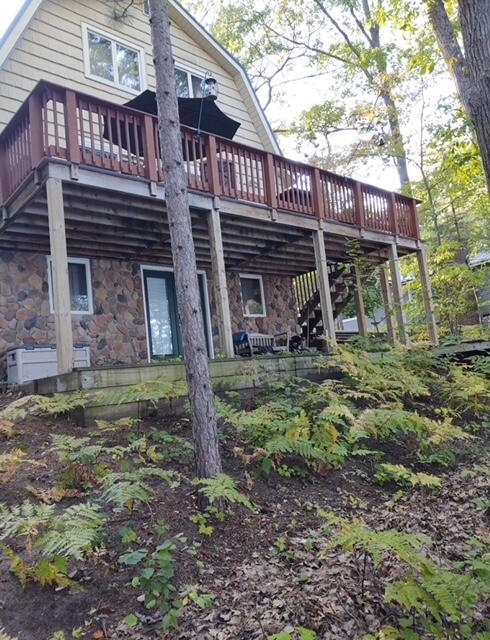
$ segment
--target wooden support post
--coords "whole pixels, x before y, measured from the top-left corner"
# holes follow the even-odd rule
[[[402,302],[402,288],[400,268],[396,244],[389,244],[388,254],[389,252],[389,261],[392,284],[393,297],[398,330],[399,339],[402,344],[408,346],[410,342],[409,337],[406,318]]]
[[[152,115],[145,114],[143,118],[143,136],[145,159],[145,174],[147,179],[152,183],[156,183],[158,180],[156,147],[155,143],[154,128],[154,121]]]
[[[54,178],[48,178],[46,184],[48,217],[51,255],[52,287],[52,293],[55,321],[58,374],[71,372],[73,368],[73,339],[71,317],[71,304],[69,284],[68,266],[62,185],[61,180]]]
[[[388,278],[388,269],[386,264],[382,264],[380,267],[379,272],[380,283],[384,306],[385,316],[385,320],[387,331],[388,342],[393,345],[397,342],[394,328],[393,317],[394,312],[393,303],[390,286]]]
[[[363,337],[368,337],[368,324],[364,304],[362,290],[362,286],[360,270],[358,265],[354,265],[355,284],[354,293],[354,299],[356,308],[357,320],[359,335]]]
[[[417,240],[420,240],[420,225],[417,206],[417,202],[414,198],[411,201],[411,209],[413,224],[413,229],[415,236]]]
[[[220,196],[222,191],[220,182],[219,171],[218,154],[216,138],[212,135],[208,135],[208,179],[210,191],[214,196]]]
[[[234,356],[231,322],[228,293],[224,258],[219,210],[213,207],[208,216],[208,225],[212,270],[212,275],[213,289],[217,312],[219,329],[220,345],[220,351],[229,357]]]
[[[388,213],[390,221],[390,227],[392,232],[395,236],[399,234],[398,222],[398,218],[396,210],[396,201],[394,193],[388,193]]]
[[[43,120],[42,107],[42,101],[40,96],[36,93],[32,93],[29,97],[28,102],[29,114],[30,136],[31,166],[34,169],[44,156]]]
[[[325,218],[325,202],[323,194],[320,171],[317,167],[314,167],[312,171],[311,188],[312,192],[312,196],[313,208],[316,216],[320,219]]]
[[[430,278],[428,270],[425,245],[421,245],[420,249],[417,250],[417,257],[423,297],[427,325],[429,338],[432,344],[436,345],[439,343],[438,332],[434,311]]]
[[[355,180],[353,186],[354,193],[354,197],[355,217],[356,223],[361,229],[365,227],[365,214],[362,187],[361,183]]]
[[[321,310],[324,329],[327,331],[331,346],[335,348],[336,342],[336,337],[335,326],[329,279],[323,230],[320,229],[313,232],[313,239],[318,285],[319,289]]]
[[[78,124],[77,101],[76,93],[72,90],[67,89],[65,93],[65,125],[67,144],[68,159],[75,165],[79,165],[81,161],[81,153],[78,132]]]
[[[266,153],[264,159],[264,177],[265,189],[266,203],[273,209],[277,209],[277,197],[275,173],[274,160],[272,153]]]

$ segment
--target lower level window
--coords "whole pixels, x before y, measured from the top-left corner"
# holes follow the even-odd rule
[[[240,274],[241,293],[243,306],[243,312],[245,317],[264,317],[266,313],[262,276],[251,274]]]
[[[68,258],[68,269],[71,309],[72,313],[79,314],[93,314],[93,306],[90,273],[90,260],[82,258]],[[48,257],[49,273],[49,292],[51,312],[54,312],[53,295],[53,285],[52,262],[51,257]]]

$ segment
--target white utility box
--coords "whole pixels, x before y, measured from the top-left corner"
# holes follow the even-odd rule
[[[55,345],[23,345],[10,348],[6,353],[8,384],[12,385],[25,383],[33,380],[50,377],[57,374],[57,354]],[[74,346],[74,368],[90,367],[90,347],[84,344],[76,343]]]

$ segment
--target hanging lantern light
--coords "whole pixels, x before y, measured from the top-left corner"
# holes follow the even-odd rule
[[[218,85],[217,81],[211,72],[206,72],[204,79],[201,82],[201,88],[203,97],[212,100],[216,100],[218,96]]]

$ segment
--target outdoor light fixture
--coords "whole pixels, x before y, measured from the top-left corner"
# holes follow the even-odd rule
[[[201,83],[201,87],[202,93],[204,98],[208,98],[211,100],[216,100],[218,96],[218,85],[217,81],[211,73],[212,72],[206,72],[205,76]]]

